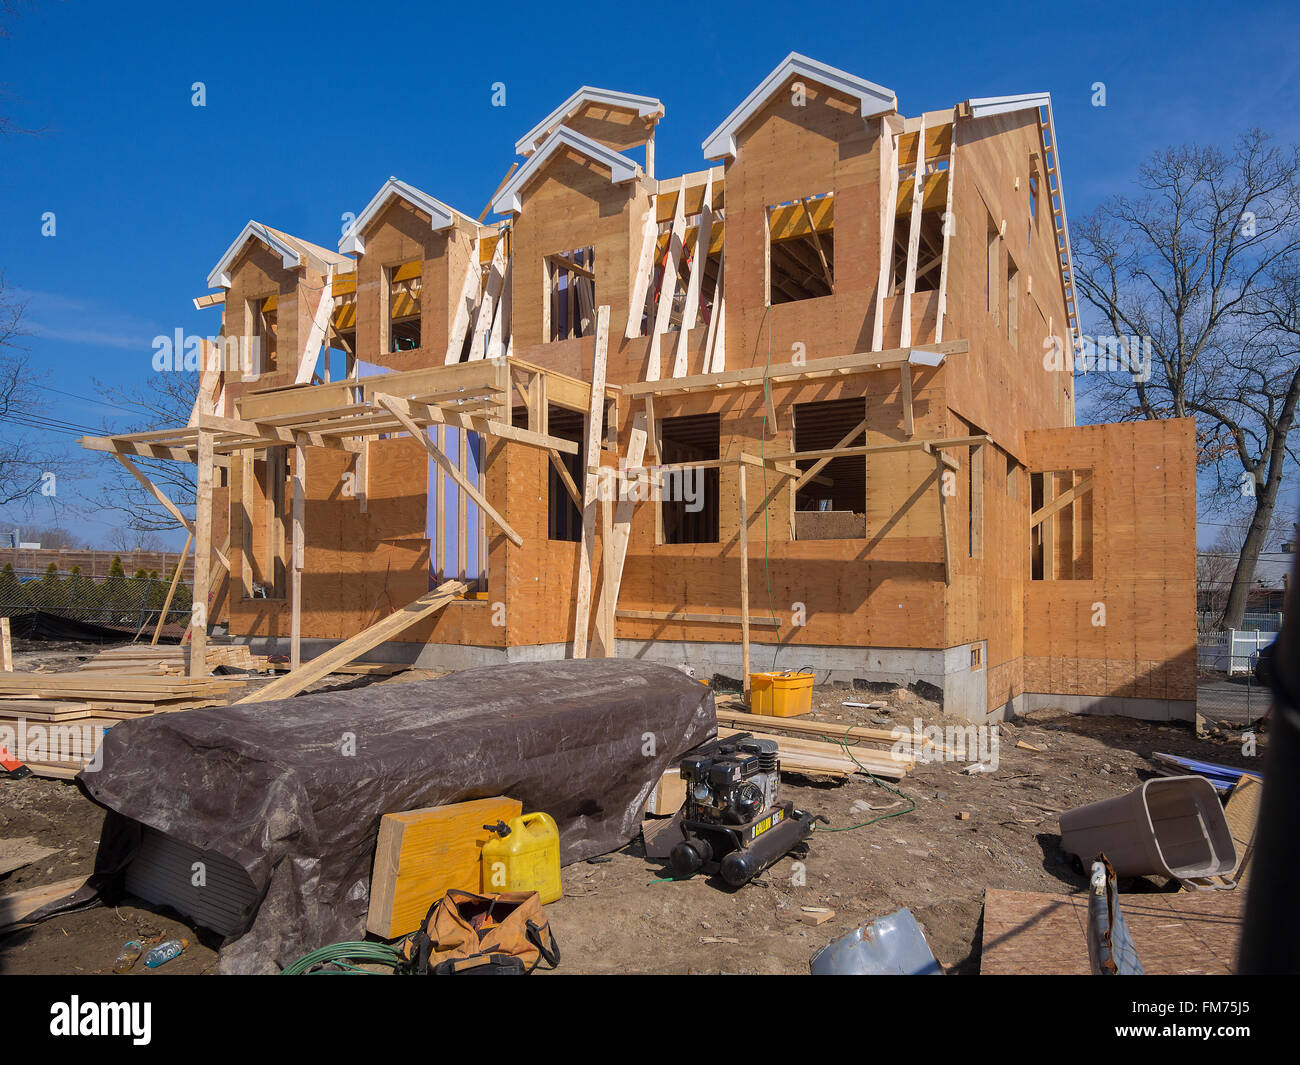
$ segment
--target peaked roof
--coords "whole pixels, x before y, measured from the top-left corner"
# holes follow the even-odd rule
[[[656,98],[587,86],[582,86],[523,136],[515,145],[516,153],[524,155],[532,153],[552,130],[566,121],[585,105],[595,103],[636,111],[639,117],[662,117],[664,110],[662,102]]]
[[[254,220],[250,220],[233,243],[228,248],[209,275],[207,281],[209,288],[229,288],[231,284],[230,269],[246,243],[251,240],[257,240],[265,245],[274,253],[280,255],[285,269],[291,269],[310,264],[324,270],[350,262],[347,257],[268,226]]]
[[[520,194],[525,186],[555,152],[563,148],[570,148],[586,156],[595,162],[610,169],[612,182],[616,184],[635,179],[642,171],[636,161],[565,126],[561,126],[553,131],[500,191],[492,202],[492,209],[497,213],[519,212],[521,208]]]
[[[462,213],[407,183],[390,176],[352,224],[348,231],[339,241],[339,252],[351,254],[364,254],[364,241],[362,234],[369,224],[386,206],[391,199],[400,198],[431,217],[432,230],[437,231],[446,229],[453,225],[456,217],[467,218]]]
[[[792,51],[703,142],[703,151],[706,159],[713,160],[736,155],[736,135],[749,119],[793,76],[800,76],[858,98],[863,119],[897,110],[897,98],[893,91]]]
[[[971,99],[967,101],[971,112],[971,117],[977,118],[1023,110],[1050,106],[1050,93],[1039,92],[997,97]]]

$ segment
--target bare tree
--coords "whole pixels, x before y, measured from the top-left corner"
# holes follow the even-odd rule
[[[9,25],[19,17],[22,8],[28,5],[19,0],[0,0],[0,39],[10,38]],[[23,128],[5,115],[0,113],[0,136],[23,135],[36,135],[43,131]],[[0,84],[0,97],[11,95],[5,86]]]
[[[77,550],[85,547],[84,541],[61,527],[38,527],[24,530],[24,536],[29,540],[40,543],[45,549],[56,549]]]
[[[137,413],[138,417],[124,429],[119,427],[110,431],[116,433],[145,431],[187,425],[196,401],[198,388],[198,373],[155,372],[142,385],[130,388],[112,387],[96,381],[97,388],[109,402]],[[181,527],[175,518],[119,463],[104,455],[108,468],[97,500],[101,508],[124,515],[127,529],[137,532],[161,532]],[[196,468],[189,463],[139,457],[131,460],[151,480],[184,512],[190,513],[196,499]]]
[[[165,548],[161,537],[156,533],[141,529],[125,528],[117,528],[111,533],[108,540],[109,547],[118,552],[129,554],[136,553],[162,552]]]
[[[1078,288],[1116,338],[1132,373],[1087,374],[1081,384],[1091,411],[1108,418],[1133,420],[1191,416],[1197,420],[1198,464],[1214,486],[1205,501],[1210,512],[1248,520],[1219,627],[1239,627],[1247,594],[1269,528],[1289,456],[1287,444],[1300,394],[1300,332],[1296,331],[1296,265],[1300,252],[1300,148],[1274,146],[1264,132],[1254,129],[1238,140],[1230,153],[1202,145],[1162,150],[1140,168],[1141,197],[1111,197],[1077,228]]]
[[[53,508],[58,503],[59,481],[69,477],[69,465],[63,450],[50,443],[50,431],[42,385],[48,375],[33,370],[22,339],[28,335],[21,323],[26,306],[10,294],[4,276],[0,272],[0,506],[19,504],[26,514],[39,502]]]

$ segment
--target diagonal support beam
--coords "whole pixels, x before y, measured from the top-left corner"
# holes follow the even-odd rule
[[[835,456],[827,456],[818,460],[807,471],[802,473],[796,481],[794,487],[796,491],[801,488],[807,483],[815,479],[820,470],[833,460]],[[865,432],[868,426],[868,421],[863,419],[835,445],[836,449],[848,447],[853,439]]]
[[[593,470],[599,466],[605,399],[605,385],[610,309],[608,305],[601,305],[597,311],[595,348],[593,358],[589,413],[587,418],[586,451],[584,458],[583,529],[579,555],[579,565],[573,646],[573,658],[587,658],[591,598],[598,482],[600,476]]]
[[[195,525],[191,523],[173,502],[125,455],[114,452],[114,458],[157,499],[162,506],[192,535],[196,535]],[[228,571],[230,567],[229,561],[222,551],[214,546],[213,549],[222,564]]]
[[[494,521],[511,542],[522,547],[523,540],[470,481],[467,476],[430,438],[427,432],[419,426],[411,415],[409,402],[383,393],[376,393],[373,400],[389,411],[414,438],[418,440],[443,471]]]
[[[1090,473],[1076,485],[1066,491],[1033,513],[1030,519],[1030,530],[1034,528],[1092,490],[1093,484],[1093,478]]]

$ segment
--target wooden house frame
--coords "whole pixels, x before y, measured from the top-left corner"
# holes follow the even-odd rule
[[[296,307],[292,331],[280,325],[274,377],[236,373],[214,359],[189,426],[83,441],[128,463],[137,455],[198,462],[197,566],[195,602],[210,602],[233,636],[302,661],[349,639],[450,580],[469,589],[369,649],[370,657],[446,668],[569,655],[635,655],[745,679],[752,670],[811,667],[819,679],[916,685],[971,721],[1050,704],[1163,719],[1192,717],[1195,697],[1195,473],[1190,421],[1074,427],[1073,366],[1078,324],[1059,158],[1047,94],[974,100],[907,118],[889,89],[792,53],[702,143],[708,167],[681,176],[653,177],[658,99],[583,86],[518,141],[519,163],[491,198],[500,222],[478,221],[391,177],[332,253],[252,222],[209,280],[216,292],[195,304],[225,307],[215,354],[248,332],[245,311],[266,288]]]

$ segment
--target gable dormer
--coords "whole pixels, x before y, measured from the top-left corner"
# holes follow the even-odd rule
[[[244,379],[255,379],[260,387],[292,382],[312,341],[313,328],[333,276],[350,266],[351,261],[342,255],[251,219],[208,275],[208,287],[226,289],[223,329],[226,338],[246,338],[249,357]]]
[[[394,177],[388,178],[340,239],[339,250],[356,255],[353,293],[342,298],[351,303],[355,334],[350,337],[356,354],[365,362],[401,371],[443,363],[455,304],[465,286],[465,274],[477,263],[479,228],[477,222],[427,193]],[[342,306],[335,313],[347,313]]]
[[[651,190],[641,166],[633,159],[563,125],[552,131],[493,199],[493,210],[513,216],[512,308],[515,350],[520,353],[529,346],[563,341],[590,342],[595,307],[607,303],[611,308],[611,331],[622,330],[627,312],[633,239],[639,241],[645,214],[649,211]],[[566,373],[580,369],[576,363],[567,365]]]
[[[552,132],[563,126],[615,151],[626,152],[645,146],[647,174],[653,175],[653,140],[656,123],[664,114],[664,105],[656,98],[611,90],[583,86],[537,124],[515,144],[516,153],[527,156],[533,154]]]

